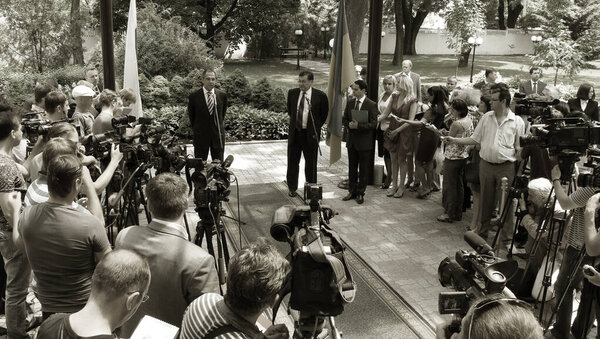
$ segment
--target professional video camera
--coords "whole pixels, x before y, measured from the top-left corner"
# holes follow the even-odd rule
[[[460,328],[460,318],[466,314],[472,302],[483,296],[502,292],[506,286],[507,282],[517,272],[518,266],[517,262],[512,260],[508,261],[495,256],[493,251],[486,241],[473,232],[469,231],[464,234],[464,239],[475,251],[460,250],[456,252],[455,262],[448,257],[441,261],[438,270],[438,277],[442,286],[455,288],[455,292],[443,292],[439,294],[438,310],[440,314],[454,314],[458,316],[448,328],[446,335],[448,339],[451,333],[458,332]]]
[[[600,149],[593,148],[588,150],[587,162],[584,163],[584,166],[592,169],[592,173],[582,173],[578,175],[577,180],[577,187],[591,187],[595,188],[600,189]]]
[[[22,128],[25,135],[32,145],[36,143],[40,136],[46,135],[53,125],[64,122],[73,123],[74,119],[67,118],[55,121],[51,121],[47,119],[38,118],[39,114],[38,112],[30,112],[26,113],[21,121]],[[75,126],[77,130],[79,126]]]
[[[229,155],[222,163],[218,160],[211,163],[198,158],[188,158],[185,160],[186,170],[186,176],[189,187],[194,190],[194,201],[197,208],[207,208],[212,204],[213,206],[222,201],[228,201],[230,181],[230,173],[228,169],[231,165],[233,161],[233,156]],[[192,175],[190,169],[195,169]]]
[[[337,234],[329,228],[328,224],[334,213],[330,207],[319,204],[322,199],[322,185],[306,183],[304,190],[304,199],[309,205],[285,205],[275,211],[270,232],[273,238],[279,241],[289,243],[291,250],[290,255],[292,270],[289,282],[280,293],[282,298],[290,292],[290,307],[299,312],[298,319],[295,319],[296,337],[305,338],[314,337],[323,330],[324,323],[327,318],[333,338],[342,337],[335,327],[333,317],[342,313],[345,304],[353,301],[355,293],[355,286],[344,258],[344,248]]]
[[[514,113],[520,115],[525,115],[530,116],[530,119],[533,119],[537,117],[547,118],[551,118],[551,107],[561,102],[557,99],[550,101],[542,100],[538,100],[531,98],[526,98],[525,94],[521,93],[514,93],[515,108]]]

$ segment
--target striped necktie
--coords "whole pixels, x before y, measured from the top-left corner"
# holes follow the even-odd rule
[[[212,92],[208,92],[208,100],[207,104],[210,116],[211,115],[213,115],[215,109],[215,105],[213,93]]]

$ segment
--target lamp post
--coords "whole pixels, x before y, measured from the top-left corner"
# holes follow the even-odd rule
[[[470,83],[474,82],[473,81],[474,61],[475,59],[476,47],[482,44],[483,40],[481,37],[477,37],[477,38],[471,36],[471,37],[468,38],[468,43],[473,49],[472,65],[471,70],[470,79]]]
[[[537,52],[536,48],[538,43],[541,42],[542,38],[542,36],[538,36],[534,35],[532,37],[531,35],[531,40],[534,46],[534,54],[535,56]]]
[[[302,36],[303,32],[301,29],[298,29],[294,31],[295,36],[296,34],[297,42],[297,65],[296,69],[297,71],[300,67],[300,37]]]
[[[323,58],[326,59],[327,57],[327,36],[330,29],[329,27],[321,27],[320,29],[323,34],[324,43],[323,46],[324,50],[323,51]]]

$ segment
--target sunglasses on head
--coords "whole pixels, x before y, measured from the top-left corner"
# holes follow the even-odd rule
[[[497,306],[503,304],[515,305],[531,310],[532,306],[528,303],[524,301],[518,299],[512,298],[499,297],[497,298],[483,300],[476,304],[472,309],[470,322],[469,324],[468,339],[471,339],[471,333],[473,325],[474,320],[480,317],[484,313]],[[477,312],[477,317],[474,316]]]

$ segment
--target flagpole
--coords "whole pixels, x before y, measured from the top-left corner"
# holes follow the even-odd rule
[[[367,96],[376,103],[378,99],[379,79],[380,53],[381,47],[382,15],[382,4],[383,0],[370,0],[369,28],[368,50],[367,65],[367,73],[368,91]],[[370,169],[369,173],[374,173],[375,149],[376,133],[374,133],[371,142],[371,151],[368,169]],[[372,185],[374,181],[374,175],[368,175],[368,184]]]
[[[112,0],[100,0],[100,20],[101,30],[102,52],[103,68],[104,88],[107,89],[115,90],[115,77],[114,54],[113,31],[112,8]]]

